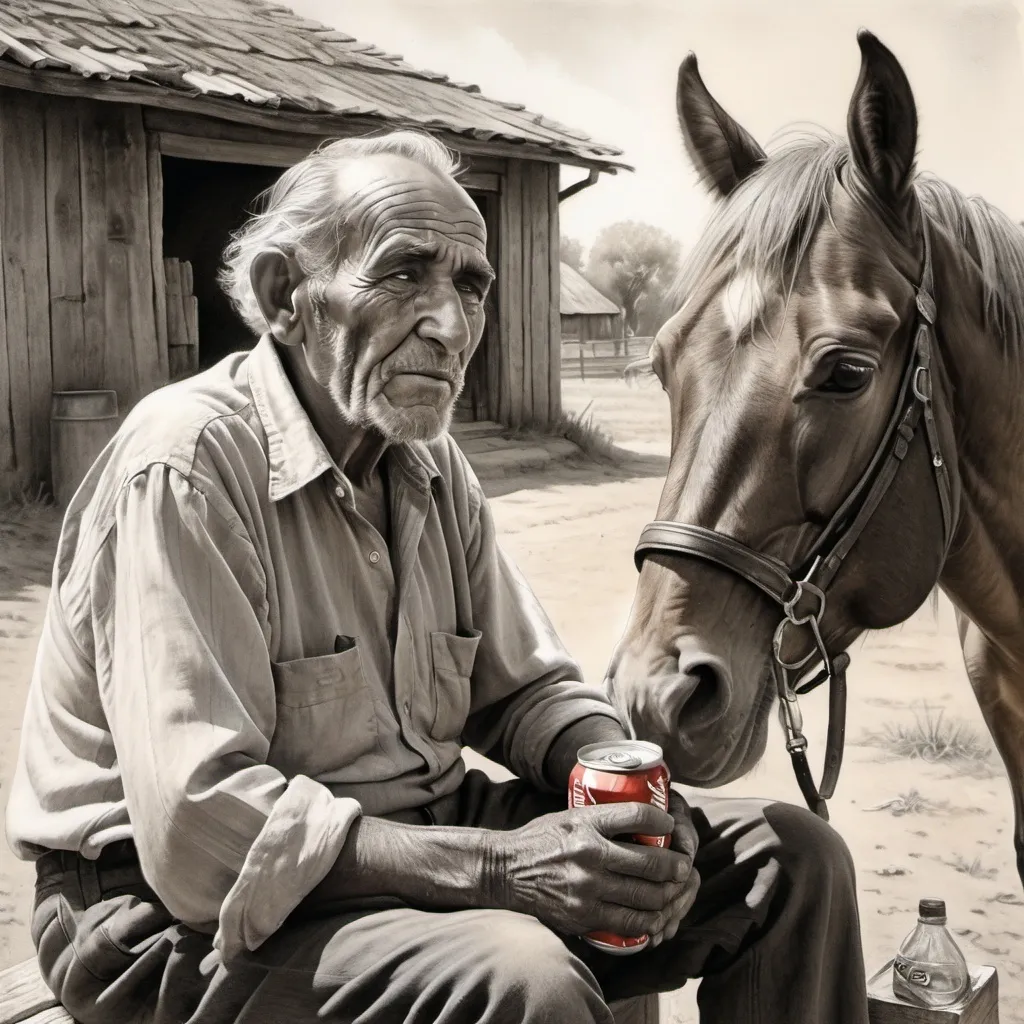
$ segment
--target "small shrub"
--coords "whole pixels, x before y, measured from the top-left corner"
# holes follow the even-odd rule
[[[891,799],[875,806],[864,808],[868,811],[889,810],[893,816],[902,816],[908,814],[933,813],[937,809],[947,806],[945,801],[936,803],[922,796],[917,789],[912,789],[905,793],[902,793]]]
[[[995,877],[998,869],[984,867],[980,857],[975,856],[970,862],[961,855],[957,854],[950,860],[941,861],[958,872],[973,878],[991,879]]]
[[[925,704],[923,714],[915,712],[913,724],[889,722],[881,730],[865,733],[861,742],[865,745],[877,747],[896,757],[922,760],[929,763],[951,763],[963,766],[980,766],[990,764],[994,749],[989,739],[964,720],[956,719],[945,719],[942,708],[935,714],[933,708]]]

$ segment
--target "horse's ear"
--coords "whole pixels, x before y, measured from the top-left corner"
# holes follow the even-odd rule
[[[879,199],[894,212],[900,212],[907,197],[913,176],[918,135],[916,106],[908,79],[898,60],[871,32],[861,29],[857,36],[862,56],[861,68],[848,111],[848,133],[854,165],[859,175]]]
[[[743,129],[712,97],[700,76],[695,55],[691,51],[680,65],[677,81],[677,112],[684,143],[704,185],[723,196],[727,195],[766,160],[766,154],[750,134]]]

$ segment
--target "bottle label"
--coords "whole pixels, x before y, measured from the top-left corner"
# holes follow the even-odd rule
[[[920,987],[928,987],[931,983],[931,976],[930,972],[923,970],[919,964],[912,962],[897,954],[894,961],[894,970],[909,984]]]

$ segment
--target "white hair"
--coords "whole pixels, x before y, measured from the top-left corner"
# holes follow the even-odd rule
[[[224,253],[224,265],[217,278],[239,315],[259,335],[267,326],[251,283],[250,272],[254,259],[263,252],[271,251],[294,257],[305,274],[315,281],[336,269],[342,242],[343,219],[337,187],[337,165],[346,160],[381,154],[404,156],[442,175],[454,178],[459,170],[458,156],[432,136],[414,130],[400,130],[379,135],[340,139],[321,146],[287,170],[259,198],[263,208],[234,233]]]

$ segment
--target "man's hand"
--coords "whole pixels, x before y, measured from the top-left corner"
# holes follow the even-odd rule
[[[650,805],[630,802],[589,806],[544,815],[513,831],[490,833],[487,882],[489,905],[529,914],[563,934],[578,935],[602,929],[625,936],[650,935],[655,943],[674,934],[696,893],[692,859],[697,841],[685,809],[670,815]],[[670,832],[678,834],[679,850],[615,841],[614,837],[635,834],[660,835]]]
[[[694,902],[700,885],[699,873],[693,865],[698,846],[698,837],[689,808],[681,794],[670,788],[668,810],[675,822],[672,832],[670,847],[685,858],[690,867],[683,888],[682,898],[679,904],[682,908],[680,913],[667,923],[662,934],[654,939],[655,946],[665,939],[672,939],[677,932],[683,918]]]

